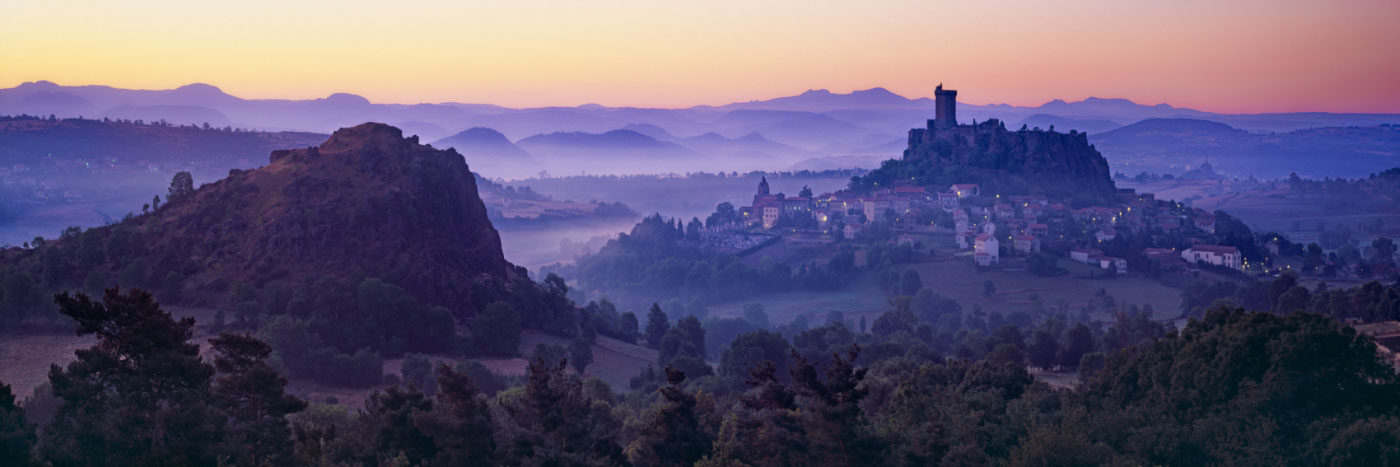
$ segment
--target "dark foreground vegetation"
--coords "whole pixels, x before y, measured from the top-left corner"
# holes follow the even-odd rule
[[[310,404],[286,394],[286,382],[268,362],[272,350],[258,338],[230,333],[210,340],[206,358],[192,339],[193,319],[173,319],[145,292],[109,290],[101,301],[63,294],[55,298],[62,314],[76,321],[78,332],[98,338],[71,365],[51,369],[48,393],[19,407],[7,386],[0,385],[0,465],[988,465],[1201,465],[1230,463],[1256,465],[1386,465],[1400,458],[1400,377],[1379,360],[1374,343],[1328,317],[1304,312],[1282,315],[1214,308],[1177,333],[1127,318],[1109,329],[1101,341],[1113,350],[1082,386],[1057,389],[1032,379],[1023,360],[1043,343],[1007,325],[991,335],[996,351],[974,358],[943,358],[908,331],[919,319],[904,305],[876,320],[869,334],[853,332],[840,322],[798,333],[791,344],[782,334],[763,330],[741,336],[725,351],[716,376],[689,375],[673,366],[641,378],[645,389],[620,397],[596,379],[581,380],[567,371],[566,359],[536,357],[522,385],[482,390],[493,382],[444,365],[435,369],[430,383],[398,385],[374,393],[354,415],[334,405]],[[666,330],[661,353],[686,354],[705,335],[687,318]]]

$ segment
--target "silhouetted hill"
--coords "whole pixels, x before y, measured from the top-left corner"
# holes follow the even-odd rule
[[[1124,125],[1114,121],[1103,119],[1081,119],[1045,114],[1034,114],[1020,122],[1029,129],[1039,128],[1044,129],[1049,129],[1053,126],[1055,130],[1063,132],[1074,130],[1081,132],[1099,133],[1119,128]]]
[[[458,133],[450,137],[434,142],[433,146],[441,148],[453,148],[470,159],[478,156],[516,158],[530,158],[529,153],[510,141],[502,134],[490,128],[476,127]]]
[[[1195,166],[1208,158],[1217,171],[1229,176],[1270,178],[1285,177],[1291,172],[1317,177],[1332,176],[1362,177],[1400,164],[1400,128],[1391,126],[1349,127],[1324,127],[1276,133],[1251,133],[1217,122],[1192,119],[1150,119],[1111,131],[1090,136],[1090,140],[1121,168],[1116,170],[1134,173],[1141,171],[1177,173],[1185,166]]]
[[[1175,119],[1149,119],[1140,121],[1102,134],[1105,139],[1125,138],[1130,137],[1165,136],[1169,137],[1174,136],[1211,137],[1215,138],[1241,136],[1247,132],[1236,129],[1226,124],[1206,120],[1177,118]]]
[[[45,159],[76,159],[103,160],[109,163],[126,164],[142,161],[153,163],[187,164],[198,161],[234,167],[237,160],[259,160],[271,150],[306,146],[325,139],[325,135],[295,132],[238,132],[182,126],[167,126],[84,119],[68,119],[51,121],[43,119],[0,119],[0,163],[34,165]]]
[[[603,133],[569,132],[559,132],[532,136],[518,141],[517,145],[527,149],[533,153],[548,154],[557,157],[567,157],[586,154],[594,154],[599,151],[610,151],[620,156],[677,157],[698,156],[693,151],[672,143],[662,142],[643,134],[628,130],[613,130]]]
[[[502,134],[490,128],[476,127],[458,133],[447,138],[434,142],[432,146],[443,149],[453,148],[463,155],[476,173],[484,173],[499,177],[513,177],[531,175],[539,170],[538,161],[526,151],[510,141]]]
[[[844,94],[833,93],[825,89],[809,90],[799,95],[765,100],[730,104],[719,108],[724,109],[748,109],[801,111],[820,112],[843,109],[892,109],[929,108],[934,104],[929,98],[909,99],[879,87]]]
[[[632,131],[643,134],[659,141],[666,142],[676,142],[679,138],[662,128],[653,124],[641,123],[628,124],[620,129],[625,130]]]
[[[707,155],[714,155],[751,158],[773,158],[778,157],[789,158],[807,154],[808,151],[770,140],[758,133],[750,133],[738,138],[729,138],[714,132],[704,134],[682,139],[678,143]]]
[[[4,263],[29,265],[79,286],[92,274],[115,276],[137,261],[158,274],[150,276],[164,288],[177,287],[163,301],[212,307],[237,283],[261,288],[271,280],[296,285],[323,276],[350,278],[376,277],[404,288],[425,304],[446,306],[461,316],[505,295],[506,289],[527,276],[504,259],[498,234],[491,224],[467,165],[456,151],[433,149],[387,125],[370,123],[339,130],[318,147],[273,151],[269,165],[252,171],[231,170],[227,178],[202,186],[186,197],[169,201],[155,212],[51,242],[42,248],[6,250]],[[170,271],[183,276],[174,280],[162,276]]]
[[[1062,133],[1047,131],[1008,131],[999,121],[989,120],[972,125],[960,125],[953,128],[917,128],[909,131],[908,144],[902,159],[887,162],[864,178],[863,184],[871,188],[892,186],[896,182],[909,182],[942,190],[954,183],[979,183],[984,193],[1003,195],[1042,194],[1066,198],[1081,198],[1085,201],[1107,201],[1115,198],[1116,188],[1110,176],[1108,161],[1091,145],[1083,133]]]

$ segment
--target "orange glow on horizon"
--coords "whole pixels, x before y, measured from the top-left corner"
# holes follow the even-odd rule
[[[1265,1],[1216,2],[1193,0],[1156,4],[1094,0],[1062,2],[1007,1],[963,3],[910,1],[880,3],[741,1],[683,3],[622,0],[600,2],[306,1],[195,2],[166,0],[94,1],[50,0],[0,4],[0,88],[43,79],[67,85],[98,84],[127,88],[162,89],[203,81],[242,98],[314,98],[345,91],[386,103],[467,102],[522,107],[595,103],[614,106],[679,107],[771,98],[819,88],[842,92],[881,86],[908,97],[929,97],[938,81],[959,89],[961,102],[1036,106],[1055,98],[1071,101],[1096,96],[1230,113],[1304,111],[1400,113],[1400,2],[1360,0],[1339,2]]]

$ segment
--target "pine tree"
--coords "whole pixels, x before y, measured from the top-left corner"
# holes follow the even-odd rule
[[[647,347],[654,349],[659,349],[662,339],[670,329],[670,325],[667,316],[661,309],[657,303],[653,303],[649,311],[647,319],[646,331]]]
[[[567,364],[564,360],[552,365],[541,359],[535,359],[530,366],[523,397],[511,401],[503,406],[510,417],[506,430],[508,459],[503,463],[517,465],[569,465],[618,464],[624,461],[621,457],[622,451],[615,438],[615,434],[597,427],[617,425],[608,410],[594,410],[595,406],[583,393],[580,381],[566,373]]]
[[[660,389],[662,399],[659,409],[655,411],[628,450],[634,464],[640,466],[691,466],[707,454],[712,442],[712,438],[702,427],[696,411],[697,398],[683,390],[681,386],[685,379],[685,373],[668,366],[665,371],[668,384]]]
[[[199,358],[199,346],[190,342],[195,321],[187,317],[177,321],[157,305],[149,292],[134,289],[125,294],[114,288],[106,291],[101,304],[84,295],[70,296],[66,293],[55,297],[62,313],[76,320],[79,335],[95,335],[99,340],[94,346],[76,351],[77,359],[64,370],[54,365],[49,373],[54,394],[63,402],[44,434],[42,456],[55,466],[112,465],[215,465],[217,440],[221,439],[224,416],[212,403],[211,383],[215,370]]]
[[[845,466],[850,465],[879,465],[882,443],[872,435],[859,404],[869,393],[869,389],[861,384],[868,370],[854,367],[854,362],[859,353],[859,346],[853,344],[846,356],[833,355],[831,364],[825,370],[824,378],[818,376],[817,368],[799,356],[795,356],[792,375],[802,409],[800,413],[808,434],[809,451],[819,465]]]
[[[420,465],[427,459],[436,458],[438,448],[433,438],[414,422],[416,415],[433,411],[433,403],[413,387],[390,386],[382,392],[376,390],[367,399],[359,417],[360,440],[365,443],[361,446],[361,461],[366,465],[384,465],[386,461],[401,457],[411,465]]]
[[[214,387],[214,402],[224,411],[228,418],[223,450],[229,457],[228,465],[250,466],[273,465],[286,465],[292,461],[291,432],[286,417],[305,408],[306,402],[285,393],[287,381],[266,362],[271,352],[270,345],[247,334],[225,334],[209,341],[217,354],[214,365],[219,374]]]
[[[27,420],[22,410],[15,404],[15,398],[9,385],[0,382],[0,465],[22,467],[34,464],[33,449],[36,439],[34,426]]]
[[[418,414],[414,420],[416,426],[433,438],[438,450],[431,464],[443,466],[474,465],[494,465],[496,446],[494,435],[494,423],[487,401],[478,386],[466,373],[453,370],[445,365],[440,365],[436,370],[438,390],[432,412]]]

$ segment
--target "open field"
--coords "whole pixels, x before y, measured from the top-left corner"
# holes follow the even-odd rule
[[[1062,299],[1068,301],[1071,309],[1081,309],[1100,287],[1114,297],[1120,306],[1150,304],[1155,312],[1154,319],[1167,320],[1179,315],[1180,291],[1156,281],[1132,275],[1105,279],[1085,278],[1076,263],[1061,259],[1061,266],[1076,272],[1062,276],[1040,277],[1025,271],[990,270],[979,272],[968,258],[958,257],[902,266],[900,270],[911,269],[918,271],[925,286],[962,304],[966,311],[980,305],[984,311],[1007,314],[1017,311],[1029,311],[1032,307],[1032,295],[1037,296],[1047,308],[1057,306]],[[824,322],[827,313],[840,310],[847,320],[856,321],[863,316],[870,322],[888,309],[887,299],[869,273],[864,275],[842,290],[826,292],[789,292],[760,296],[709,306],[710,316],[740,317],[745,303],[761,303],[773,324],[785,323],[800,315],[806,315],[814,326]],[[991,279],[997,291],[991,298],[983,295],[983,282]],[[1094,317],[1101,319],[1109,319],[1107,312],[1101,312]]]
[[[610,384],[615,391],[626,392],[632,377],[657,360],[657,352],[639,345],[631,344],[599,335],[593,347],[594,362],[585,369],[583,377],[595,376]],[[519,352],[522,357],[503,359],[477,359],[483,364],[499,374],[517,376],[522,376],[526,374],[528,363],[527,359],[537,344],[553,344],[567,349],[570,343],[570,339],[549,335],[534,331],[524,331],[522,337]],[[571,366],[569,371],[574,372]]]
[[[1047,308],[1056,306],[1063,300],[1068,301],[1071,309],[1081,309],[1100,287],[1116,299],[1119,306],[1151,304],[1155,312],[1154,319],[1163,320],[1179,315],[1180,291],[1153,280],[1131,275],[1102,279],[1091,279],[1073,274],[1049,277],[1036,276],[1026,271],[987,270],[979,272],[969,260],[960,259],[907,266],[918,271],[925,286],[957,301],[967,309],[980,305],[984,311],[1007,314],[1018,311],[1029,311],[1032,307],[1032,295],[1038,297]],[[996,292],[992,297],[983,296],[983,283],[989,280],[994,284]],[[1062,258],[1060,265],[1068,269],[1075,264]],[[1094,317],[1101,319],[1109,317],[1102,313]]]
[[[62,366],[75,360],[74,351],[93,345],[95,338],[66,335],[57,335],[0,336],[0,381],[10,385],[17,399],[22,400],[30,396],[34,388],[47,381],[50,365],[55,364]]]
[[[732,318],[742,317],[744,305],[751,303],[760,303],[769,317],[770,323],[776,325],[786,323],[800,315],[807,316],[812,326],[818,326],[825,322],[827,313],[834,311],[841,311],[847,320],[856,321],[863,315],[870,323],[888,308],[886,298],[878,289],[872,277],[868,274],[863,274],[854,282],[841,290],[821,292],[788,292],[751,297],[745,299],[708,306],[709,316]]]

